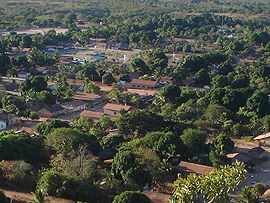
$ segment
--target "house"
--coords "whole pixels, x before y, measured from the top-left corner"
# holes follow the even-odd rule
[[[65,111],[69,113],[71,112],[74,112],[84,110],[86,109],[87,103],[81,100],[74,100],[72,101],[63,103],[62,106],[63,107],[67,110]]]
[[[121,43],[117,43],[111,44],[108,46],[110,49],[119,50],[129,50],[129,44],[124,43],[120,42]]]
[[[125,88],[141,89],[153,89],[158,87],[159,86],[159,82],[157,81],[145,80],[137,79],[133,79],[130,83],[126,83]]]
[[[259,146],[263,146],[268,147],[270,146],[270,132],[268,132],[268,133],[260,135],[252,139],[258,142],[259,144]]]
[[[59,104],[55,104],[47,107],[45,107],[41,109],[37,112],[39,116],[40,117],[45,117],[49,118],[58,116],[64,114],[65,114],[65,108],[64,108]]]
[[[252,159],[250,158],[246,155],[242,153],[237,153],[239,152],[235,153],[227,154],[227,158],[231,161],[229,162],[235,162],[239,161],[237,162],[242,162],[246,164],[250,164],[252,163]]]
[[[49,71],[48,67],[44,66],[39,66],[41,67],[37,67],[36,69],[39,73],[44,74],[48,74]]]
[[[264,193],[260,198],[260,202],[265,202],[265,203],[270,201],[266,201],[269,199],[270,195],[270,189],[267,189]]]
[[[9,126],[11,126],[19,123],[20,121],[21,120],[17,117],[10,115],[9,114],[1,113],[0,116],[0,130],[4,130],[5,129]]]
[[[193,43],[196,41],[194,39],[180,38],[174,38],[172,39],[173,43],[181,45],[190,44],[188,43]]]
[[[121,115],[120,112],[121,110],[130,111],[132,110],[132,106],[118,104],[108,103],[103,107],[104,111],[105,112],[103,113],[108,115],[117,117]]]
[[[91,118],[95,120],[98,120],[104,116],[104,113],[102,112],[97,112],[88,110],[84,110],[78,115],[82,116],[86,116]]]
[[[48,81],[47,84],[47,89],[52,90],[57,90],[58,86],[56,82],[52,82]]]
[[[176,169],[180,171],[182,174],[182,175],[186,177],[188,175],[194,173],[198,175],[203,175],[211,172],[215,169],[214,168],[209,166],[197,164],[183,161],[182,160],[178,166],[176,166]]]
[[[102,103],[105,99],[104,97],[96,94],[87,93],[81,92],[77,92],[73,97],[73,99],[77,100],[81,100],[87,102],[93,106],[93,109],[95,105]]]
[[[158,192],[150,191],[145,190],[145,191],[142,192],[150,199],[152,203],[165,203],[170,201],[171,199],[172,201],[172,196],[170,195]]]
[[[27,78],[31,77],[31,73],[21,72],[18,73],[18,78]]]

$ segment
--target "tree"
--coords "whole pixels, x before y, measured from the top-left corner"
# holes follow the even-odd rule
[[[20,47],[23,48],[30,48],[32,45],[32,38],[29,36],[23,36],[21,41],[20,42]]]
[[[228,194],[232,191],[234,191],[237,187],[244,179],[247,172],[245,168],[244,164],[237,162],[229,166],[230,165],[223,166],[219,169],[215,169],[211,172],[207,174],[201,175],[192,174],[187,177],[187,179],[182,178],[178,178],[175,182],[175,186],[174,190],[173,195],[175,199],[171,202],[177,203],[196,202],[202,202],[202,201],[211,203],[216,202],[224,202],[228,201]]]
[[[119,118],[116,124],[118,129],[121,134],[126,135],[132,134],[135,133],[139,136],[145,135],[148,132],[153,131],[157,131],[163,128],[165,123],[164,122],[163,117],[159,115],[148,110],[138,110],[125,114]]]
[[[99,94],[100,92],[100,87],[96,85],[93,83],[88,83],[84,84],[84,90],[86,93],[90,93]]]
[[[103,149],[109,149],[113,150],[117,149],[117,146],[121,144],[123,141],[124,143],[124,139],[122,135],[112,135],[108,136],[104,136],[101,141],[101,145]]]
[[[46,141],[47,145],[51,147],[59,153],[68,153],[74,150],[76,151],[80,145],[87,145],[88,150],[93,153],[96,154],[99,149],[99,143],[96,137],[92,135],[86,135],[75,129],[67,128],[57,128],[47,135],[46,136]]]
[[[162,71],[163,69],[167,67],[168,60],[167,56],[161,51],[159,50],[156,50],[148,52],[147,59],[147,65],[150,69],[152,72],[156,72],[158,76]]]
[[[168,85],[166,86],[161,88],[161,89],[159,93],[159,94],[162,98],[162,100],[164,100],[166,102],[176,103],[177,99],[180,95],[181,94],[181,90],[178,86],[172,85]]]
[[[138,202],[143,203],[151,203],[151,201],[144,193],[137,191],[126,191],[124,192],[119,195],[115,196],[114,201],[113,199],[113,203],[140,203]]]
[[[91,81],[99,81],[100,79],[100,78],[96,70],[96,67],[94,63],[86,63],[82,68],[77,74],[76,76],[78,80],[79,79],[83,80],[87,79]]]
[[[184,129],[182,136],[181,134],[181,138],[184,144],[188,147],[189,151],[188,155],[192,155],[201,154],[205,152],[206,144],[206,132],[201,130],[188,128],[190,129]]]
[[[239,192],[240,196],[235,202],[240,203],[255,203],[255,197],[252,192],[252,188],[249,186],[244,186],[241,190],[240,194]]]
[[[81,116],[72,121],[71,125],[76,128],[84,132],[89,132],[91,128],[92,128],[94,124],[94,120],[92,118],[85,116]]]
[[[268,114],[270,111],[270,106],[269,99],[267,94],[261,91],[255,91],[252,96],[247,99],[246,106],[248,111],[252,111],[256,112],[256,113],[259,117],[263,117],[263,116]]]
[[[143,74],[147,74],[151,72],[150,71],[149,69],[145,63],[141,58],[133,58],[130,63],[130,71],[133,72],[139,72]]]
[[[59,120],[51,120],[53,121],[49,121],[37,124],[35,127],[35,131],[39,134],[44,136],[48,134],[52,131],[57,128],[69,128],[70,126],[68,122]]]
[[[102,78],[102,83],[108,85],[112,85],[115,81],[116,83],[116,81],[112,75],[111,73],[107,73],[103,75]]]
[[[213,141],[213,146],[217,153],[222,154],[226,154],[231,153],[234,148],[234,143],[227,135],[223,134],[219,134]]]
[[[60,189],[62,186],[65,179],[65,176],[64,176],[58,172],[53,169],[49,169],[49,170],[42,171],[41,176],[37,184],[37,190],[40,190],[49,195],[60,196],[62,191]]]
[[[207,70],[203,69],[202,69],[200,70],[196,73],[196,74],[195,78],[197,82],[198,83],[202,85],[209,85],[210,83],[210,78],[208,73]]]
[[[45,195],[43,191],[44,190],[35,190],[35,192],[30,193],[34,196],[34,200],[33,200],[28,203],[45,203]]]
[[[46,90],[42,90],[44,91],[38,92],[36,95],[37,101],[42,107],[45,103],[47,105],[51,105],[56,103],[56,97],[50,92]]]
[[[171,132],[166,132],[168,133],[163,133],[159,139],[155,144],[155,149],[157,153],[161,158],[165,160],[166,164],[167,163],[175,164],[179,162],[181,158],[185,157],[185,147],[182,141],[179,136],[176,135]]]
[[[40,76],[33,76],[29,78],[28,78],[24,81],[23,82],[20,86],[20,88],[23,92],[31,90],[31,89],[36,92],[39,92],[47,89],[47,83],[44,77]]]
[[[211,84],[213,88],[223,88],[229,85],[229,82],[227,76],[222,75],[218,75],[216,76],[212,79]]]
[[[145,185],[146,183],[151,181],[150,177],[147,171],[144,171],[142,167],[136,163],[135,156],[134,152],[128,151],[119,151],[114,157],[111,169],[111,173],[113,178],[117,179],[122,180],[125,185],[130,188],[136,188],[138,189]]]

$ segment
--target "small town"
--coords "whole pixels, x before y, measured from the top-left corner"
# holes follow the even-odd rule
[[[116,0],[5,0],[0,2],[0,125],[0,203],[270,203],[270,0]]]

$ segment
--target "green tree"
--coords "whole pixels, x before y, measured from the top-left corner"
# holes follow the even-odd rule
[[[219,134],[213,141],[213,146],[217,153],[218,152],[220,154],[226,154],[231,153],[234,148],[234,143],[227,135],[223,134]]]
[[[89,93],[99,94],[100,92],[100,87],[96,85],[93,83],[87,83],[85,84],[84,85],[84,92]]]
[[[237,187],[244,179],[247,172],[246,172],[244,164],[238,162],[230,165],[223,166],[219,169],[215,169],[211,172],[207,174],[201,175],[201,176],[194,174],[189,175],[186,179],[182,178],[178,178],[175,182],[175,186],[173,194],[175,198],[172,202],[176,203],[197,202],[205,201],[206,202],[224,202],[228,201],[228,194],[232,191],[234,191]]]
[[[53,121],[49,121],[37,124],[35,127],[35,131],[39,134],[44,136],[48,134],[52,131],[57,128],[69,128],[70,126],[68,122],[59,120],[51,120]]]
[[[30,193],[34,196],[34,200],[33,200],[28,203],[45,203],[45,195],[43,191],[44,190],[35,190],[35,192]]]
[[[102,83],[108,85],[112,85],[115,81],[116,83],[116,81],[112,75],[111,73],[107,73],[103,75],[102,78]]]
[[[33,76],[29,78],[28,78],[24,81],[23,82],[20,86],[20,88],[24,93],[24,91],[28,91],[32,89],[33,90],[36,92],[39,92],[47,89],[47,83],[44,77],[40,76]]]
[[[119,195],[115,196],[114,201],[113,199],[113,203],[140,203],[138,202],[143,203],[151,203],[151,201],[144,193],[137,191],[126,191],[124,192]]]
[[[178,86],[172,85],[168,85],[166,86],[161,88],[160,92],[159,93],[159,94],[163,101],[167,102],[176,103],[177,99],[180,95],[181,94],[181,90]]]
[[[246,106],[248,111],[252,111],[256,112],[259,117],[263,117],[263,116],[268,114],[270,111],[270,106],[269,99],[267,94],[261,91],[255,91],[252,96],[247,99]]]
[[[239,192],[240,197],[234,202],[241,203],[255,203],[256,201],[255,202],[255,197],[252,192],[252,188],[249,186],[244,186],[241,190],[240,194]]]
[[[130,63],[130,71],[133,72],[139,72],[143,74],[147,74],[151,72],[150,71],[149,69],[145,63],[141,58],[133,58]]]
[[[204,153],[206,148],[206,141],[207,135],[206,137],[206,132],[201,130],[195,129],[193,129],[189,128],[191,129],[186,129],[184,130],[182,136],[181,134],[181,138],[184,144],[188,147],[189,151],[188,155],[192,154],[194,155]]]

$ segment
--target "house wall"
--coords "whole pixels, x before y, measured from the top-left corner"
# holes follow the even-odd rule
[[[9,120],[9,125],[14,125],[20,122],[20,119],[19,119],[15,117],[11,118]]]
[[[104,109],[104,113],[108,115],[115,116],[120,116],[121,115],[119,111],[115,111],[108,109]]]
[[[156,87],[154,86],[146,85],[138,84],[126,83],[125,87],[126,85],[126,88],[139,89],[152,89]]]

